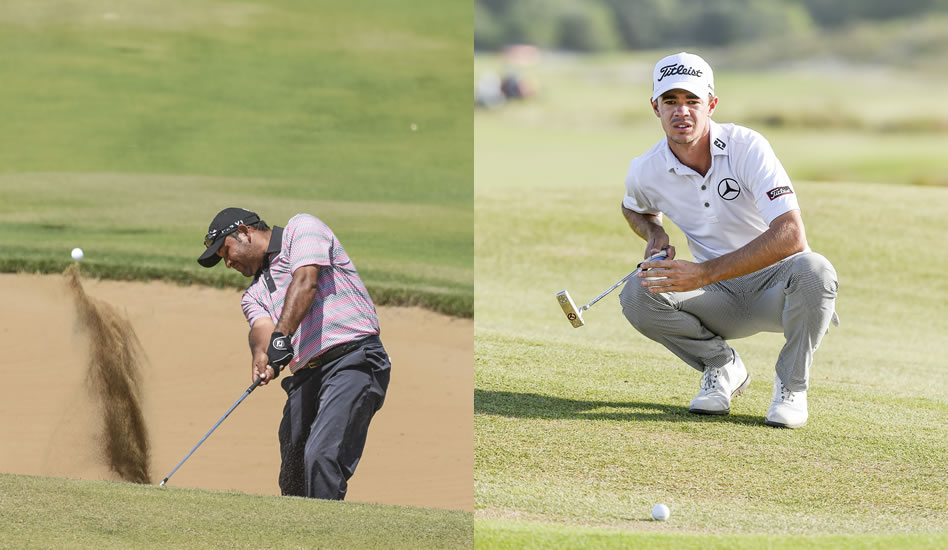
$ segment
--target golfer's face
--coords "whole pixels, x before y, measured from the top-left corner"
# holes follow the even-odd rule
[[[663,94],[657,102],[653,102],[653,108],[660,119],[664,130],[668,138],[672,141],[679,144],[689,144],[701,138],[708,130],[710,117],[717,102],[717,98],[699,97],[691,92],[679,89],[674,89]]]
[[[224,261],[226,266],[239,272],[243,275],[247,277],[253,276],[259,269],[261,263],[259,259],[253,255],[253,251],[247,238],[236,233],[231,236],[227,236],[217,253]]]

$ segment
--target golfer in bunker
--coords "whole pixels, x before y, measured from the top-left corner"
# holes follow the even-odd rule
[[[222,259],[226,266],[254,279],[242,296],[241,305],[250,327],[249,340],[252,360],[251,379],[262,378],[261,386],[278,377],[284,366],[293,374],[280,382],[288,395],[278,433],[282,463],[278,481],[283,495],[339,500],[345,499],[348,479],[353,475],[364,449],[369,422],[382,405],[390,377],[390,360],[379,338],[379,325],[374,305],[349,256],[328,226],[309,214],[297,214],[283,227],[269,227],[256,213],[239,208],[225,208],[211,221],[204,243],[207,248],[197,261],[204,267],[212,267]]]
[[[695,414],[728,415],[732,399],[748,388],[751,379],[740,356],[727,341],[760,332],[782,332],[786,340],[776,359],[771,403],[764,423],[776,427],[799,428],[808,420],[807,393],[814,354],[831,322],[838,324],[834,306],[838,284],[836,270],[825,257],[809,249],[795,189],[768,142],[757,132],[734,124],[719,124],[710,119],[718,103],[711,67],[698,55],[683,52],[661,59],[654,68],[651,108],[660,121],[666,137],[629,165],[621,209],[632,230],[646,241],[645,258],[667,248],[667,259],[642,263],[642,269],[658,268],[630,279],[619,296],[625,318],[640,332],[663,346],[701,374],[700,390],[688,409]],[[665,215],[684,232],[695,262],[679,260],[662,223]]]

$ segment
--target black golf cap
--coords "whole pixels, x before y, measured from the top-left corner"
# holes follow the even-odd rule
[[[261,220],[256,213],[240,208],[232,207],[220,211],[210,223],[204,242],[206,250],[197,260],[200,265],[210,268],[217,264],[221,258],[217,254],[225,238],[236,231],[239,225],[251,225]]]

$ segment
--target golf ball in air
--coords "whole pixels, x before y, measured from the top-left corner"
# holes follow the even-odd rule
[[[652,515],[653,519],[660,521],[666,521],[670,516],[670,511],[667,505],[663,504],[658,504],[653,507],[652,511]]]
[[[81,248],[74,248],[71,252],[71,256],[74,261],[79,261],[83,259],[84,255],[84,254]]]

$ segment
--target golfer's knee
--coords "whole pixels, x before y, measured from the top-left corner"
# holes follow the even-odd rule
[[[632,326],[639,330],[644,332],[655,323],[656,314],[661,310],[661,304],[647,288],[641,286],[638,279],[633,279],[625,285],[619,296],[623,314]]]
[[[813,292],[823,295],[830,294],[835,296],[838,288],[837,274],[831,263],[822,255],[812,252],[806,252],[792,259],[790,284],[788,286],[789,290],[801,290],[807,293]]]

